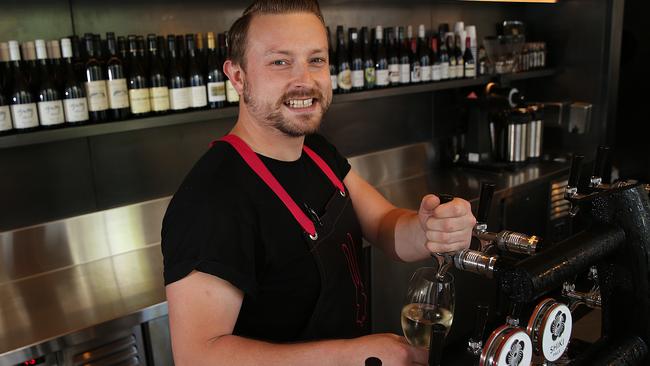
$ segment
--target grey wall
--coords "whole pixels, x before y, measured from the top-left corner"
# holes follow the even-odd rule
[[[6,230],[173,194],[192,164],[205,150],[209,141],[226,133],[234,123],[234,118],[119,133],[16,148],[0,149],[0,230]],[[555,5],[535,5],[482,3],[455,1],[347,1],[325,0],[320,3],[329,26],[395,25],[426,24],[429,30],[443,22],[452,23],[459,19],[477,25],[479,37],[495,33],[495,23],[500,20],[520,18],[529,23],[529,30],[534,38],[548,40],[553,63],[562,67],[563,73],[554,79],[526,82],[521,88],[541,99],[574,98],[596,103],[603,93],[603,55],[608,29],[606,25],[608,4],[614,0],[567,0]],[[104,2],[82,0],[27,2],[10,1],[0,13],[0,39],[18,39],[22,41],[39,37],[47,39],[69,35],[73,30],[77,33],[114,31],[118,34],[174,33],[224,31],[244,8],[244,2],[199,0],[179,1],[164,0],[112,1],[109,6]],[[322,132],[336,144],[342,153],[349,156],[419,141],[443,139],[457,129],[457,103],[469,90],[445,91],[333,104],[325,119]]]

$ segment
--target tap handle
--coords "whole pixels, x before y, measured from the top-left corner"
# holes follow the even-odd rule
[[[577,188],[579,182],[582,164],[584,157],[583,155],[573,155],[572,161],[568,183],[568,187],[573,188]]]
[[[599,146],[597,150],[596,158],[594,166],[593,175],[595,177],[603,178],[604,176],[610,151],[610,148],[606,146]]]
[[[487,323],[488,319],[489,305],[481,303],[476,305],[475,321],[474,328],[471,339],[477,350],[480,354],[480,350],[482,347],[482,343],[483,337]]]
[[[477,223],[487,224],[491,203],[495,189],[495,184],[491,183],[483,182],[481,185],[480,197],[477,212]]]
[[[440,204],[444,204],[450,202],[454,199],[454,197],[453,195],[445,194],[439,194],[438,197],[440,201]]]

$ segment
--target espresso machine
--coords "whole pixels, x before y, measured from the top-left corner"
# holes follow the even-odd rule
[[[465,119],[466,133],[463,146],[454,162],[458,165],[498,171],[507,170],[515,170],[529,162],[540,159],[541,155],[543,124],[543,105],[527,103],[525,96],[516,88],[502,87],[495,83],[489,83],[480,97],[473,94],[464,101],[466,106],[466,115]]]

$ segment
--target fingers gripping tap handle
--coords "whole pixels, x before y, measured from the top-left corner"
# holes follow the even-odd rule
[[[437,274],[438,279],[444,278],[446,272],[453,263],[452,253],[434,253],[431,257],[438,256],[443,256],[443,263],[439,266]],[[441,205],[450,202],[454,200],[454,196],[447,194],[440,194],[438,195]],[[436,263],[437,265],[437,260]]]

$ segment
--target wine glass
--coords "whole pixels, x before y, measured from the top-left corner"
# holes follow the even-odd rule
[[[401,320],[403,332],[410,345],[429,349],[432,326],[438,323],[446,328],[445,337],[452,324],[454,314],[455,298],[454,276],[450,273],[446,273],[441,277],[437,277],[437,267],[423,267],[415,271],[411,278],[401,315]]]

